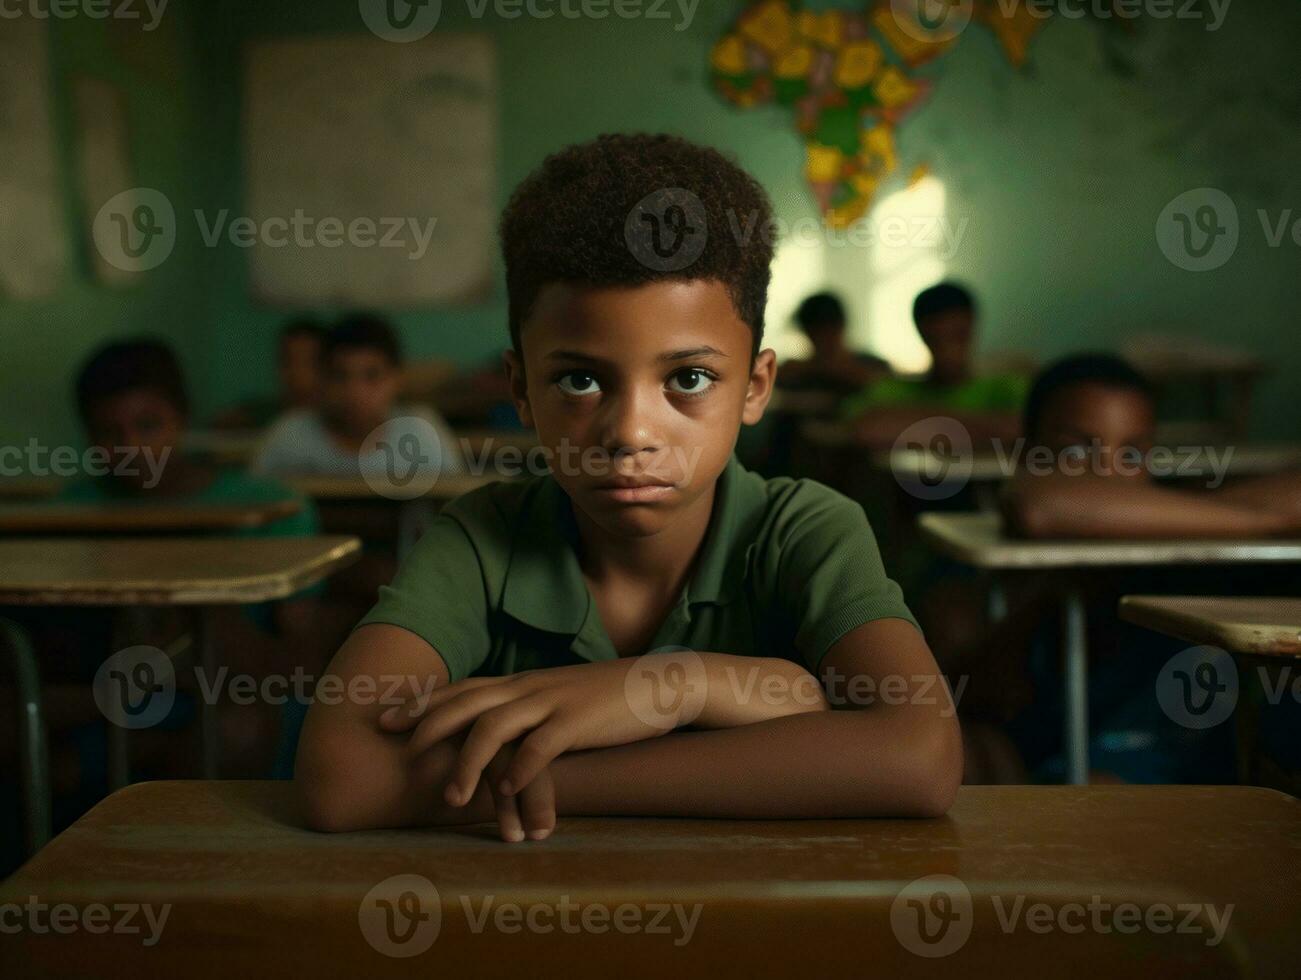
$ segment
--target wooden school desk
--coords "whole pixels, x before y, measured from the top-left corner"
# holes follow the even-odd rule
[[[1012,538],[1004,533],[999,515],[987,513],[967,514],[925,513],[918,518],[923,539],[945,556],[979,569],[995,572],[1025,570],[1048,574],[1077,570],[1143,566],[1301,563],[1301,540],[1052,540]],[[1066,695],[1065,740],[1067,773],[1070,783],[1083,784],[1088,776],[1087,652],[1084,599],[1078,587],[1068,586],[1063,595],[1064,615],[1063,662]]]
[[[1125,621],[1176,637],[1193,644],[1215,646],[1236,654],[1284,658],[1301,658],[1301,599],[1268,597],[1189,597],[1123,596],[1120,605],[1120,617]]]
[[[277,520],[294,515],[302,509],[301,499],[287,498],[283,500],[244,504],[191,504],[140,502],[77,504],[52,503],[0,505],[0,533],[25,534],[54,534],[157,533],[233,531],[263,527]]]
[[[27,476],[0,478],[0,501],[11,502],[19,502],[45,500],[55,497],[66,484],[67,480],[57,477],[38,477]]]
[[[324,835],[301,829],[291,784],[217,781],[138,783],[104,800],[0,887],[0,906],[14,935],[4,937],[17,975],[32,979],[105,973],[140,978],[260,976],[542,977],[911,977],[1014,978],[1293,977],[1301,955],[1294,890],[1301,877],[1301,805],[1281,793],[1246,787],[963,787],[949,815],[935,820],[732,820],[563,818],[549,840],[507,846],[487,826]],[[113,908],[133,902],[138,933],[24,930],[29,902],[65,907],[69,922],[99,902]]]
[[[216,655],[205,610],[211,606],[252,604],[282,599],[318,583],[339,568],[355,560],[360,546],[356,539],[343,537],[247,538],[195,538],[25,539],[0,541],[0,605],[135,607],[174,606],[192,608],[198,661],[208,678],[216,673]],[[199,709],[204,777],[215,778],[218,764],[214,706],[200,698]],[[128,780],[125,729],[109,723],[110,781],[117,787]],[[24,697],[24,712],[37,736],[28,753],[33,767],[39,771],[45,754],[39,697],[33,701],[29,690]],[[13,654],[20,659],[20,671],[38,674],[30,649]],[[35,784],[48,787],[48,774],[36,773]],[[44,823],[48,837],[48,801],[44,801]]]

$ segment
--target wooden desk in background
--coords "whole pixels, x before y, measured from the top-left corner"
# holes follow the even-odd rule
[[[1120,617],[1125,621],[1173,636],[1193,644],[1215,646],[1232,653],[1262,657],[1301,658],[1301,598],[1191,597],[1124,596],[1120,604]]]
[[[56,496],[66,484],[66,480],[56,477],[0,477],[0,501],[34,501],[47,500]]]
[[[302,501],[296,497],[282,500],[249,504],[182,504],[171,502],[129,502],[106,504],[43,503],[0,506],[0,533],[25,534],[74,534],[157,533],[233,531],[263,527],[277,520],[297,514],[302,508]]]
[[[5,939],[15,976],[42,978],[110,973],[138,978],[261,976],[402,977],[560,976],[577,978],[937,976],[973,979],[1035,977],[1293,977],[1301,957],[1301,935],[1295,927],[1296,882],[1301,879],[1301,811],[1296,800],[1274,791],[1234,787],[963,787],[949,815],[935,820],[825,820],[765,821],[564,818],[547,841],[506,846],[486,827],[323,835],[301,829],[292,785],[268,782],[148,782],[117,792],[92,810],[0,887],[0,904],[21,927],[31,896],[45,906],[138,903],[165,919],[153,945],[143,911],[138,934],[71,929],[58,936],[21,928]]]
[[[250,604],[283,599],[319,582],[357,557],[361,546],[354,537],[236,538],[152,538],[29,538],[0,541],[0,606],[95,606],[119,608],[173,606],[192,608],[199,664],[210,684],[216,672],[216,655],[207,616],[207,607]],[[24,708],[37,742],[28,747],[28,765],[33,771],[28,794],[29,817],[42,824],[45,838],[49,831],[49,799],[32,799],[31,785],[49,788],[39,691],[23,691]],[[198,699],[204,776],[215,778],[218,764],[214,705]],[[111,785],[124,785],[129,777],[124,728],[108,723]],[[31,651],[13,646],[22,674],[39,676]],[[38,843],[42,837],[42,826],[28,831]]]
[[[998,514],[957,514],[925,513],[918,519],[923,539],[937,551],[961,563],[992,572],[1027,570],[1044,573],[1140,566],[1272,564],[1301,562],[1301,540],[1052,540],[1011,538],[1005,534]],[[1083,593],[1075,585],[1064,591],[1063,665],[1066,691],[1065,740],[1068,781],[1080,785],[1088,780],[1087,650]]]

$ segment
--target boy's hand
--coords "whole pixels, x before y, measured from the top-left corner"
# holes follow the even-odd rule
[[[379,718],[382,730],[398,733],[412,730],[407,751],[419,755],[470,725],[444,797],[451,806],[462,806],[472,799],[482,774],[487,769],[493,793],[508,799],[530,785],[555,758],[568,751],[619,745],[654,737],[695,719],[704,704],[706,682],[702,671],[692,671],[690,659],[659,655],[657,659],[633,658],[526,672],[502,677],[470,678],[442,688],[406,704],[393,706]],[[505,747],[519,740],[519,745],[504,764],[497,764]]]
[[[500,783],[517,750],[516,744],[505,745],[493,758],[486,768],[487,782],[493,798],[499,832],[503,841],[515,843],[525,840],[544,840],[555,830],[556,808],[554,787],[549,768],[543,767],[532,780],[515,794],[505,794],[500,791]]]

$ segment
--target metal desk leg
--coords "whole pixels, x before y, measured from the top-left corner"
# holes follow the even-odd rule
[[[15,624],[6,620],[0,620],[1,647],[10,652],[22,715],[19,726],[19,742],[26,813],[26,834],[28,854],[34,854],[50,839],[52,832],[52,800],[47,736],[42,707],[39,673],[33,649],[25,632]]]
[[[1067,782],[1073,785],[1084,785],[1088,783],[1089,771],[1089,730],[1087,676],[1087,651],[1084,602],[1082,594],[1076,589],[1067,594],[1064,607],[1064,668],[1065,681],[1064,748]]]
[[[203,683],[197,685],[196,695],[198,703],[202,767],[202,776],[206,779],[218,779],[219,759],[219,741],[217,719],[218,704],[209,702],[204,691],[210,687],[215,692],[217,672],[216,661],[216,646],[210,611],[200,608],[195,611],[195,640],[198,663],[203,676]]]

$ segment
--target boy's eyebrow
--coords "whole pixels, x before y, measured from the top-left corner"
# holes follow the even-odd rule
[[[675,361],[708,356],[725,357],[729,356],[717,348],[706,345],[697,347],[667,352],[657,356],[657,360],[661,362]],[[547,360],[556,360],[577,361],[596,364],[610,363],[604,359],[578,351],[564,350],[553,350],[546,355]]]

